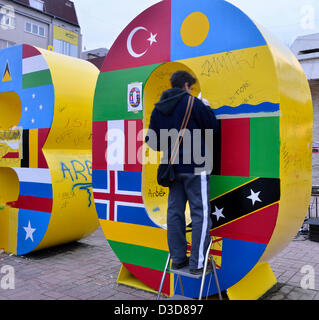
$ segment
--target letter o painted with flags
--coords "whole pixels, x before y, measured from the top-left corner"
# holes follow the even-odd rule
[[[169,79],[172,72],[183,69],[190,72],[199,80],[192,95],[199,95],[208,100],[220,123],[220,132],[214,135],[214,169],[210,181],[210,192],[213,244],[211,252],[217,265],[221,289],[227,292],[229,299],[258,298],[268,290],[276,281],[267,261],[283,249],[294,237],[302,223],[309,203],[312,177],[311,151],[312,131],[312,102],[308,83],[300,65],[288,48],[252,22],[245,14],[232,4],[221,0],[206,0],[192,1],[164,0],[149,8],[134,19],[121,33],[108,53],[101,70],[95,94],[93,116],[93,188],[95,202],[101,226],[110,245],[122,263],[122,267],[118,281],[124,283],[146,289],[158,290],[168,252],[166,237],[166,217],[168,190],[157,185],[156,178],[158,164],[151,164],[160,156],[143,144],[143,130],[148,128],[152,111],[162,92],[170,87]],[[136,113],[128,112],[127,91],[128,85],[135,82],[143,83],[143,109]],[[200,280],[183,277],[185,296],[198,297]],[[163,294],[173,295],[176,277],[171,273],[165,280]],[[108,138],[109,131],[114,129],[121,130],[125,137],[122,144],[115,144]],[[117,163],[107,164],[109,149],[121,159]],[[217,290],[213,280],[208,295],[216,294]],[[129,273],[141,282],[130,282]],[[186,217],[187,223],[191,223],[188,208]],[[188,234],[189,250],[192,244]],[[177,284],[177,294],[181,290]]]

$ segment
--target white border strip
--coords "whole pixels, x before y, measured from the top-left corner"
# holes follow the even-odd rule
[[[203,268],[204,262],[204,246],[206,238],[207,229],[208,223],[208,208],[207,187],[207,180],[206,173],[204,170],[201,174],[201,192],[203,211],[203,217],[202,230],[199,248],[198,266],[198,269]]]
[[[276,117],[281,116],[281,112],[279,111],[275,111],[277,112],[265,113],[267,112],[253,113],[234,114],[229,115],[225,114],[226,115],[217,115],[216,118],[219,119],[232,119],[247,118],[251,118],[270,117]]]
[[[119,190],[118,187],[118,171],[116,171],[115,174],[115,193],[121,195],[127,195],[138,196],[142,196],[141,190],[140,192],[138,191]]]
[[[106,136],[107,142],[107,171],[124,171],[125,155],[125,129],[124,120],[113,120],[107,122],[107,132]],[[116,159],[113,158],[112,151],[115,151],[116,155]]]
[[[22,67],[23,71],[23,75],[31,73],[45,70],[49,69],[49,68],[43,56],[42,55],[39,55],[35,56],[23,59]]]
[[[20,182],[27,182],[40,183],[44,183],[51,184],[52,182],[51,178],[50,171],[49,169],[43,169],[35,168],[37,169],[31,168],[12,168],[17,174]]]

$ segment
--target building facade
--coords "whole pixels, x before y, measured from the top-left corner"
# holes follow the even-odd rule
[[[108,52],[108,49],[106,48],[99,48],[97,49],[91,50],[82,52],[82,59],[86,60],[90,62],[95,65],[100,70],[104,62],[106,56]]]
[[[81,30],[78,21],[75,8],[74,3],[68,0],[0,0],[0,49],[23,43],[50,50],[60,53],[79,58],[81,57],[82,49],[82,39]]]

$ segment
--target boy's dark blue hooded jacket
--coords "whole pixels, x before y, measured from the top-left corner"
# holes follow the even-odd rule
[[[156,139],[149,131],[145,140],[152,149],[158,151],[164,151],[164,155],[163,159],[167,162],[171,155],[171,150],[174,146],[174,142],[169,140],[168,145],[164,142],[168,138],[162,138],[162,142],[161,144],[160,131],[162,129],[170,130],[173,129],[180,130],[186,111],[188,100],[190,96],[184,89],[174,88],[164,92],[159,102],[155,104],[151,117],[149,129],[153,130],[156,134]],[[183,142],[188,141],[185,133],[183,141],[179,149],[179,160],[174,167],[176,173],[194,173],[194,169],[203,167],[205,163],[198,163],[198,159],[195,163],[194,152],[201,152],[202,156],[205,157],[205,129],[213,129],[215,133],[219,128],[218,122],[211,108],[207,106],[200,100],[195,97],[193,109],[187,126],[191,134],[191,144],[185,143],[185,149]],[[201,129],[200,141],[201,146],[195,145],[193,142],[194,134],[193,136],[194,129]],[[211,163],[213,157],[209,155]],[[213,141],[207,143],[212,145]]]

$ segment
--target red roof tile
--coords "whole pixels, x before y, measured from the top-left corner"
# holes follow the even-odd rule
[[[92,63],[93,64],[99,69],[101,69],[102,66],[105,59],[105,55],[104,57],[98,57],[87,60],[87,61]]]

